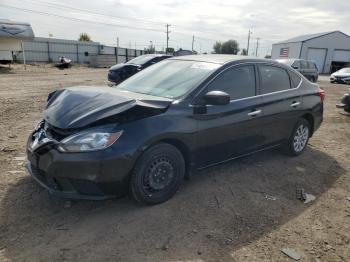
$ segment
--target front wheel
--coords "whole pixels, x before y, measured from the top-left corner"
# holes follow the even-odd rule
[[[308,121],[304,119],[300,119],[293,130],[292,134],[288,141],[284,147],[284,150],[288,155],[295,156],[299,155],[303,152],[307,145],[310,136],[311,130],[310,125]]]
[[[130,192],[132,197],[138,202],[142,204],[152,205],[164,202],[171,198],[176,192],[184,179],[185,169],[185,161],[180,151],[175,147],[166,143],[160,143],[151,147],[146,151],[143,154],[137,162],[131,176],[130,185]]]

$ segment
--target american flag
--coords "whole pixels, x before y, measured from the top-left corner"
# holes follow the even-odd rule
[[[289,47],[285,48],[281,48],[280,51],[280,57],[288,58],[289,54]]]
[[[289,55],[289,47],[284,47],[280,49],[280,57],[288,57]]]

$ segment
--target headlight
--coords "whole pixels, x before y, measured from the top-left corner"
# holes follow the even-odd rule
[[[121,136],[123,131],[113,132],[115,133],[104,132],[100,130],[98,131],[87,131],[75,134],[66,138],[62,140],[60,146],[57,148],[62,152],[81,152],[94,151],[103,149],[107,148],[113,144]]]

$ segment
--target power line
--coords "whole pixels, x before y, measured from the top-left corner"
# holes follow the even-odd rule
[[[51,3],[45,1],[35,0],[37,1],[31,0],[25,0],[23,1],[31,2],[36,4],[40,3],[45,5],[47,6],[51,6],[65,9],[74,10],[78,11],[106,17],[111,17],[119,19],[133,20],[134,22],[135,20],[152,24],[162,25],[166,24],[161,22],[156,22],[149,20],[132,17],[127,17],[111,15],[107,15],[102,13],[97,12],[70,6],[64,5],[63,4]]]
[[[96,15],[113,18],[131,20],[136,20],[152,24],[161,25],[167,24],[168,23],[162,22],[156,22],[149,20],[136,18],[130,17],[124,17],[112,15],[108,15],[101,13],[84,9],[69,6],[55,3],[50,3],[45,1],[35,0],[37,1],[31,0],[23,0],[25,1],[38,4],[39,3],[43,4],[50,7],[50,6],[55,7],[62,8],[70,10],[75,10],[86,13]],[[217,32],[210,31],[204,30],[198,30],[197,28],[196,32],[206,33],[207,34],[213,34],[218,35]],[[193,31],[192,29],[184,27],[185,26],[173,25],[184,30]],[[229,34],[219,34],[219,35],[227,37],[229,37]]]
[[[160,30],[152,29],[151,28],[135,27],[131,26],[114,24],[103,22],[94,21],[83,19],[76,18],[59,15],[45,12],[29,9],[16,7],[8,5],[2,4],[0,4],[0,6],[2,6],[6,8],[14,9],[26,12],[34,13],[56,17],[70,20],[75,21],[83,22],[100,24],[105,25],[118,27],[132,29],[150,31],[157,32],[161,32]]]
[[[124,25],[121,25],[103,22],[87,20],[88,19],[83,19],[70,17],[46,12],[23,8],[12,6],[4,4],[0,4],[0,6],[7,8],[12,9],[18,10],[26,12],[49,16],[66,19],[74,21],[90,23],[112,26],[123,28],[138,30],[142,30],[156,32],[163,32],[160,30],[154,29],[141,27],[137,27]],[[202,37],[197,37],[197,38],[205,40],[216,41],[215,39],[206,38]],[[190,35],[185,33],[179,32],[175,32],[178,34],[189,36]]]

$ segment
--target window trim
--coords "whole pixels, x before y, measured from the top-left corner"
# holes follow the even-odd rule
[[[279,93],[287,92],[292,91],[299,89],[303,81],[303,77],[300,77],[300,81],[298,85],[297,86],[292,88],[292,84],[290,83],[291,88],[289,89],[274,92],[263,94],[259,94],[258,94],[257,90],[260,93],[260,86],[261,82],[257,74],[260,74],[258,67],[260,65],[268,65],[278,67],[287,71],[288,76],[291,82],[289,71],[289,70],[285,68],[284,67],[274,63],[264,62],[245,62],[237,64],[236,64],[229,66],[221,71],[205,84],[204,85],[198,92],[194,91],[195,93],[189,104],[190,108],[196,106],[195,101],[200,97],[203,92],[212,81],[223,72],[233,67],[245,65],[253,65],[255,69],[256,89],[256,95],[254,96],[243,98],[232,100],[230,100],[230,103],[233,102],[245,100],[255,98],[262,97]]]

